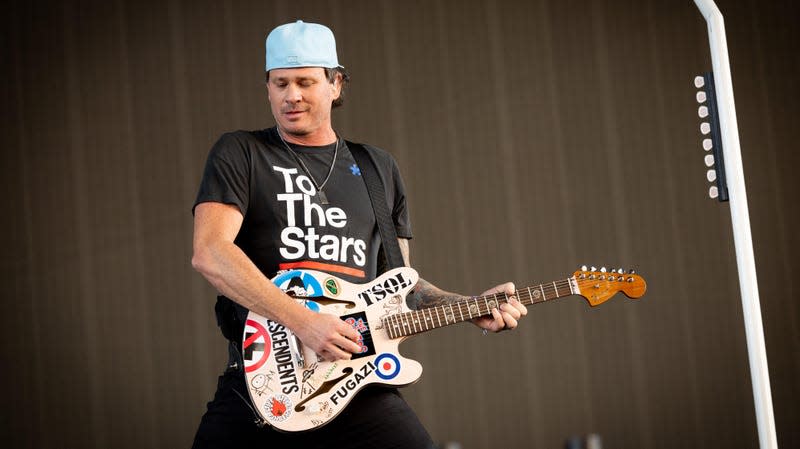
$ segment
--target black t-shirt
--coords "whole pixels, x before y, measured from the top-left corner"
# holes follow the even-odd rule
[[[315,185],[309,178],[304,168],[286,148],[274,128],[258,131],[240,131],[224,134],[213,147],[208,157],[195,205],[205,202],[219,202],[237,206],[245,218],[235,242],[265,275],[271,278],[281,269],[306,268],[329,272],[344,279],[359,283],[367,282],[376,276],[380,238],[370,200],[359,169],[345,143],[340,141],[334,168],[323,190],[330,204],[320,204]],[[403,183],[396,163],[390,154],[377,148],[365,145],[375,161],[386,189],[387,203],[391,209],[398,237],[411,238],[412,234]],[[289,144],[308,169],[316,182],[321,184],[327,176],[336,146],[308,147]],[[242,316],[243,308],[237,305],[237,315]]]

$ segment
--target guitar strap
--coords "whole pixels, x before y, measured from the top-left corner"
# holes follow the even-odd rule
[[[405,266],[392,216],[386,200],[386,192],[383,180],[371,154],[363,145],[349,141],[345,141],[359,168],[367,188],[374,212],[382,243],[383,252],[388,269]]]

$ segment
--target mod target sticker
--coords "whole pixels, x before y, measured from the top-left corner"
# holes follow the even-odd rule
[[[243,359],[245,368],[245,372],[249,373],[254,371],[261,367],[266,362],[270,352],[270,339],[266,330],[261,324],[256,321],[247,319],[246,323],[244,336],[246,336],[242,344]]]
[[[385,353],[380,355],[375,359],[376,373],[381,379],[388,380],[395,378],[399,373],[401,366],[397,357],[389,353]]]

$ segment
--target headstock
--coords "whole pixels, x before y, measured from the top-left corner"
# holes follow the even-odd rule
[[[612,269],[610,272],[604,267],[598,270],[594,267],[588,268],[584,265],[581,270],[575,271],[573,275],[579,289],[577,293],[584,297],[589,303],[593,307],[598,305],[604,302],[619,292],[623,293],[628,297],[632,299],[638,299],[646,292],[646,281],[640,276],[630,269],[627,273],[622,269]]]

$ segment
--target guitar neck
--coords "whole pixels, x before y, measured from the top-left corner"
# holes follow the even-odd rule
[[[382,322],[390,337],[397,338],[409,336],[491,314],[491,310],[509,301],[509,296],[505,292],[487,295],[473,297],[438,306],[391,315],[383,318]],[[526,306],[580,293],[574,276],[569,278],[519,289],[515,293],[516,298]]]

